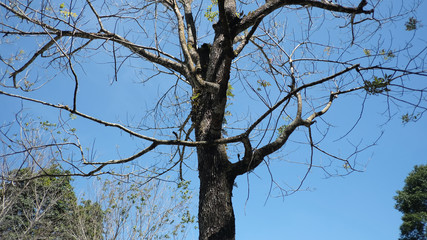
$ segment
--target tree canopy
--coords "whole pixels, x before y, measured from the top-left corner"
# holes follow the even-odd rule
[[[405,185],[401,191],[397,191],[397,195],[395,196],[396,204],[396,209],[403,213],[402,219],[403,223],[400,228],[401,232],[401,236],[400,239],[405,240],[423,240],[427,239],[427,165],[421,165],[419,166],[415,166],[413,171],[408,176],[405,180]]]
[[[53,175],[30,180],[25,180],[26,178],[40,174],[29,168],[24,168],[12,171],[8,174],[14,177],[15,181],[3,181],[0,190],[0,200],[2,203],[0,211],[0,239],[102,239],[104,214],[99,204],[87,200],[78,205],[74,190],[71,184],[71,176],[53,177],[56,175],[60,175],[68,173],[56,166],[52,166],[43,170],[44,174]]]

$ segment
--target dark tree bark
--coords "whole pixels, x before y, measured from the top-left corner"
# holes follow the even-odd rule
[[[199,198],[199,211],[198,215],[199,225],[199,239],[207,240],[220,239],[234,239],[235,233],[235,221],[232,203],[232,191],[235,177],[231,173],[231,164],[228,159],[225,145],[211,144],[197,147],[198,167],[200,183]],[[196,88],[196,97],[192,103],[192,120],[195,126],[196,141],[204,141],[211,142],[222,138],[222,129],[227,98],[226,94],[229,80],[232,57],[229,53],[230,47],[223,47],[227,45],[223,33],[219,31],[216,36],[215,41],[209,52],[209,61],[204,60],[206,49],[206,45],[202,49],[200,57],[202,62],[210,62],[206,70],[205,80],[219,84],[219,88],[218,92],[198,91]]]
[[[230,164],[227,158],[225,147],[221,145],[222,146],[211,146],[201,147],[197,148],[199,168],[200,187],[199,196],[199,212],[198,216],[199,226],[199,239],[207,240],[220,239],[228,240],[229,239],[234,239],[235,235],[235,220],[232,203],[232,193],[234,181],[235,178],[230,174]]]

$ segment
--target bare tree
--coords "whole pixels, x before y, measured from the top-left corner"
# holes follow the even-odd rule
[[[125,183],[118,180],[111,180],[105,181],[97,196],[99,203],[103,206],[105,214],[104,223],[104,239],[186,239],[187,232],[194,222],[195,218],[189,211],[192,192],[188,190],[189,182],[182,182],[178,189],[171,189],[166,183],[159,180],[153,180],[146,184],[140,184],[144,182],[134,178],[131,184]],[[171,194],[172,190],[177,190],[177,194]]]
[[[132,155],[111,160],[94,161],[78,150],[81,158],[66,162],[75,175],[90,176],[108,173],[117,174],[106,167],[133,162],[156,150],[165,159],[147,167],[136,164],[139,168],[126,174],[130,177],[135,174],[152,178],[158,178],[175,170],[182,179],[192,148],[197,154],[197,169],[200,181],[198,222],[200,239],[235,239],[235,220],[231,198],[234,182],[237,176],[251,172],[264,162],[269,166],[269,158],[280,151],[297,128],[306,132],[305,144],[309,147],[307,172],[300,186],[313,166],[324,167],[313,164],[313,152],[318,151],[343,165],[344,174],[358,170],[353,158],[363,149],[356,146],[355,152],[347,157],[342,157],[324,150],[320,145],[330,126],[322,118],[343,95],[354,98],[359,107],[356,113],[362,117],[366,98],[376,96],[385,98],[385,113],[390,117],[405,105],[402,121],[417,120],[426,111],[425,102],[425,63],[426,52],[425,41],[418,37],[420,25],[415,13],[421,1],[346,1],[288,0],[246,1],[222,0],[210,2],[185,0],[139,1],[70,1],[59,4],[52,1],[26,1],[5,0],[1,2],[3,46],[12,46],[2,54],[2,87],[1,94],[50,107],[107,127],[119,130],[144,143]],[[86,113],[79,92],[86,64],[95,61],[109,64],[114,81],[124,81],[119,73],[126,66],[141,69],[145,81],[154,82],[162,92],[146,117],[124,123],[111,121]],[[61,99],[37,98],[30,92],[65,76],[73,80],[73,85]],[[25,43],[30,40],[23,49],[9,43]],[[163,155],[165,147],[171,147],[170,155]],[[238,108],[230,107],[230,99],[238,104]]]

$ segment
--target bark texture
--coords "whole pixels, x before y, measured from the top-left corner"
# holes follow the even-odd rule
[[[222,239],[223,240],[235,239],[235,220],[232,203],[232,192],[234,180],[234,177],[230,177],[229,171],[230,167],[225,150],[225,146],[208,146],[198,149],[200,187],[199,198],[199,224],[200,234],[199,239],[208,240]]]
[[[199,224],[199,239],[204,240],[222,240],[235,239],[235,220],[232,203],[232,192],[235,176],[231,172],[232,164],[229,162],[225,145],[213,145],[203,145],[197,147],[198,161],[198,167],[200,183],[199,202],[199,212],[198,216]],[[231,29],[217,28],[214,43],[210,46],[202,45],[202,49],[199,52],[200,61],[202,62],[202,77],[205,81],[215,83],[219,85],[219,91],[214,93],[201,89],[195,89],[192,105],[192,120],[195,126],[196,141],[213,141],[222,138],[222,128],[227,99],[227,91],[230,75],[231,63],[233,58],[229,35]],[[207,66],[203,63],[209,63]],[[209,54],[205,53],[209,50]],[[222,24],[221,21],[217,24]]]
[[[198,161],[198,167],[200,183],[199,200],[199,212],[198,216],[199,222],[199,239],[205,240],[224,239],[222,240],[234,239],[235,231],[235,221],[231,198],[232,198],[232,190],[235,177],[230,174],[231,164],[228,159],[225,145],[217,145],[212,144],[197,147]],[[196,124],[196,140],[211,141],[221,137],[222,124],[226,99],[225,94],[212,94],[205,92],[193,101],[193,120]]]
[[[197,146],[199,178],[200,180],[199,205],[199,228],[200,234],[199,239],[207,240],[220,239],[234,239],[235,231],[235,219],[231,200],[234,181],[235,177],[230,172],[231,168],[231,164],[228,159],[225,145],[212,145]],[[221,138],[222,125],[226,103],[226,94],[229,76],[228,72],[224,71],[225,66],[230,64],[232,60],[224,61],[224,59],[217,64],[217,71],[210,70],[207,74],[215,72],[215,76],[211,76],[211,79],[215,79],[217,83],[220,83],[220,89],[219,93],[200,92],[195,93],[197,97],[193,101],[192,119],[195,124],[196,138],[199,141],[212,141]],[[218,50],[217,56],[221,55]]]

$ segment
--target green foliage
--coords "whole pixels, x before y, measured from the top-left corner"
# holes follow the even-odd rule
[[[395,54],[390,50],[386,52],[383,48],[380,52],[380,55],[384,56],[384,60],[388,60],[388,59],[396,57],[395,56]]]
[[[204,15],[208,20],[208,21],[213,22],[215,21],[219,13],[217,13],[219,12],[212,9],[214,8],[218,5],[218,1],[216,0],[211,0],[211,5],[209,5]]]
[[[40,126],[42,129],[47,131],[48,130],[57,126],[55,123],[50,123],[50,122],[46,120],[47,121],[42,121],[40,122]]]
[[[259,79],[257,82],[260,86],[265,87],[271,86],[271,85],[268,81]]]
[[[344,163],[343,166],[343,168],[347,170],[348,169],[352,167],[347,163]]]
[[[392,76],[390,75],[385,74],[384,77],[378,78],[380,77],[374,76],[374,81],[364,81],[364,88],[368,93],[369,94],[373,95],[377,95],[377,94],[389,91],[388,87],[392,79]]]
[[[82,206],[78,206],[73,187],[71,185],[71,177],[58,176],[69,173],[56,165],[35,173],[29,168],[24,168],[10,172],[8,176],[13,176],[21,181],[4,181],[0,190],[0,200],[4,203],[8,203],[6,207],[1,209],[2,214],[0,217],[0,239],[75,239],[75,236],[85,236],[91,239],[102,239],[102,223],[103,215],[100,207],[87,202]],[[84,222],[91,223],[89,231],[81,232],[82,229],[78,223],[79,216],[83,216],[87,219],[91,218],[91,221],[84,220]],[[30,180],[24,180],[40,174],[51,175]],[[97,228],[99,231],[92,231]]]
[[[77,14],[73,12],[71,12],[65,9],[65,3],[61,3],[59,7],[60,10],[59,11],[65,19],[66,18],[67,18],[71,16],[75,18],[76,16],[77,18]]]
[[[228,83],[228,86],[226,94],[227,98],[227,100],[230,100],[234,98],[235,96],[232,91],[234,90],[234,89],[231,84],[232,83]],[[228,110],[226,110],[224,114],[223,122],[223,126],[224,125],[228,124],[227,117],[232,116],[232,113]],[[223,135],[226,136],[228,135],[228,131],[223,128],[221,130]],[[227,103],[226,108],[227,109],[229,109],[229,105],[230,107],[233,103],[231,101]]]
[[[189,188],[191,182],[187,181],[179,182],[177,186],[173,188],[159,181],[153,180],[147,183],[142,183],[138,180],[134,179],[133,184],[125,183],[115,180],[110,181],[108,180],[104,181],[101,199],[102,204],[105,208],[105,220],[104,224],[105,228],[104,236],[108,239],[113,239],[117,236],[134,236],[134,239],[176,239],[184,233],[189,225],[195,223],[195,216],[191,214],[190,209],[188,204],[192,198],[192,192]],[[170,192],[174,193],[172,195],[166,194]]]
[[[415,121],[419,118],[419,114],[411,114],[405,113],[407,114],[402,115],[401,120],[403,121],[401,122],[405,124],[411,121]]]
[[[281,135],[285,129],[286,129],[287,125],[284,125],[280,126],[277,130],[279,135]]]
[[[199,91],[198,93],[194,93],[191,98],[192,101],[196,100],[200,95],[201,94]]]
[[[77,117],[75,114],[71,113],[70,112],[69,116],[71,120],[75,120]]]
[[[257,79],[257,82],[260,87],[257,88],[257,91],[261,91],[261,87],[264,88],[271,86],[270,82],[267,82],[269,81],[259,79],[258,81]]]
[[[78,236],[85,236],[89,239],[102,239],[103,230],[103,221],[105,214],[101,207],[99,203],[88,200],[83,200],[80,205],[79,205],[75,214],[76,215],[75,219],[79,219],[80,224],[75,225],[82,225],[87,227],[85,229],[83,226],[84,233],[79,232]],[[82,231],[81,227],[79,230]]]
[[[228,97],[234,97],[235,96],[232,92],[234,89],[231,84],[232,83],[228,83],[227,93],[226,91],[227,98]]]
[[[414,170],[409,175],[405,180],[405,185],[402,191],[397,191],[397,196],[393,197],[396,201],[395,208],[404,214],[402,218],[403,222],[400,228],[401,232],[400,240],[427,240],[427,165],[423,165],[419,166],[415,166]]]
[[[288,125],[289,124],[285,124],[281,126],[277,129],[279,137],[281,135]],[[283,120],[287,123],[288,123],[292,120],[288,117],[290,116],[286,116]]]
[[[363,49],[364,54],[367,56],[371,56],[371,51],[368,49]]]
[[[412,17],[411,16],[405,24],[406,31],[411,31],[417,29],[419,26],[419,22],[416,18]]]

